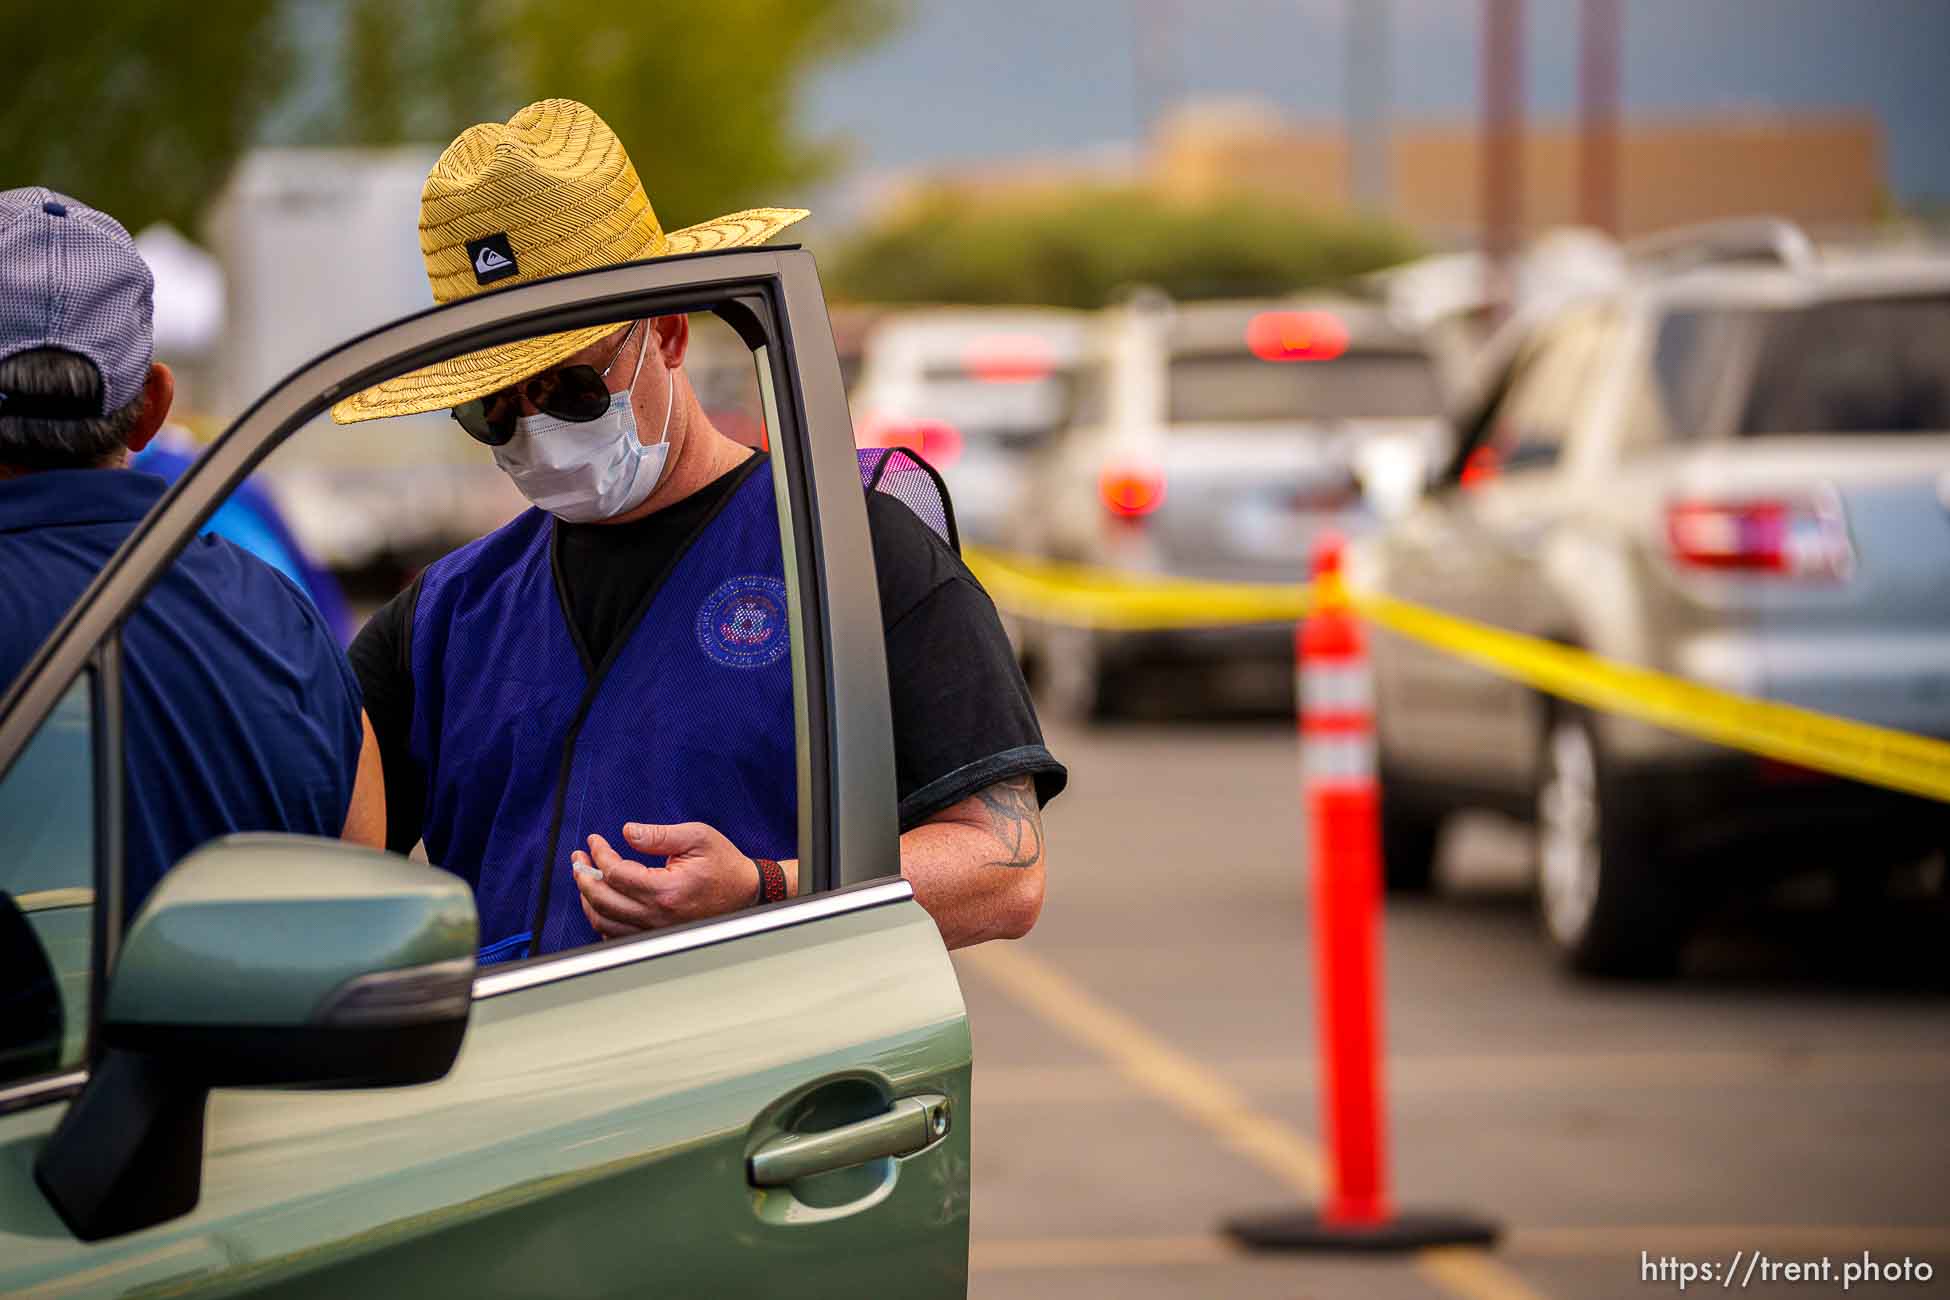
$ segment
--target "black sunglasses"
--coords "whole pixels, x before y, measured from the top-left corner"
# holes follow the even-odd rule
[[[606,385],[607,373],[613,368],[639,322],[632,322],[606,364],[600,370],[592,364],[582,363],[553,369],[511,386],[451,408],[451,415],[474,440],[491,447],[504,446],[514,435],[523,397],[539,411],[566,421],[580,423],[598,420],[609,408],[612,396]]]

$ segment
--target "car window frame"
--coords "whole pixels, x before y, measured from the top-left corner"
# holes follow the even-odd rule
[[[1553,470],[1565,461],[1592,406],[1592,375],[1603,368],[1602,350],[1614,321],[1606,301],[1591,300],[1571,305],[1548,324],[1530,346],[1497,407],[1488,417],[1491,434],[1503,418],[1514,420],[1518,412],[1511,410],[1506,418],[1504,408],[1533,398],[1527,382],[1553,382],[1556,387],[1539,391],[1538,397],[1555,423],[1514,427],[1517,454],[1527,445],[1549,455],[1510,455],[1505,473]],[[1539,428],[1547,435],[1540,438],[1532,435]]]
[[[1504,411],[1530,373],[1581,341],[1571,336],[1572,327],[1617,311],[1620,305],[1608,296],[1586,296],[1573,300],[1532,321],[1519,322],[1518,331],[1501,347],[1494,338],[1488,346],[1500,353],[1489,363],[1488,378],[1481,381],[1449,419],[1458,433],[1454,449],[1432,487],[1439,493],[1458,488],[1473,454],[1490,440]],[[1553,473],[1564,463],[1566,450],[1574,440],[1575,428],[1568,425],[1558,440],[1556,454],[1549,462],[1525,462],[1511,468],[1509,472],[1531,474]]]
[[[912,897],[900,871],[891,716],[879,601],[855,446],[827,311],[812,256],[795,245],[669,256],[537,280],[426,309],[366,332],[302,365],[253,402],[170,489],[111,558],[0,698],[0,780],[81,672],[97,668],[97,945],[92,961],[88,1066],[97,1061],[100,1008],[120,931],[122,869],[120,625],[217,508],[260,463],[345,396],[423,366],[507,342],[597,324],[741,304],[743,309],[726,317],[768,373],[769,448],[776,467],[795,659],[804,656],[805,673],[795,674],[802,898],[775,905],[755,929],[800,923],[834,910],[796,906],[843,894],[862,907]],[[524,987],[657,955],[670,945],[633,943],[611,960],[591,964],[588,947],[511,964]],[[70,1097],[86,1082],[85,1069],[0,1092],[0,1112]],[[683,948],[753,930],[740,914],[696,923]]]
[[[121,648],[119,630],[88,656],[61,696],[62,700],[79,685],[86,683],[88,693],[90,793],[90,938],[86,1034],[80,1063],[62,1063],[37,1075],[0,1081],[0,1116],[79,1092],[98,1051],[98,1031],[105,990],[105,972],[112,968],[119,946],[121,927],[113,921],[121,912],[121,836],[122,785]],[[42,718],[22,750],[54,719],[58,706]],[[11,762],[0,773],[3,782],[13,769]]]

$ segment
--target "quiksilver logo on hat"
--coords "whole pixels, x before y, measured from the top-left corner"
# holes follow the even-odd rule
[[[471,258],[477,282],[484,285],[497,280],[519,274],[519,269],[506,232],[498,232],[476,240],[467,241],[466,248]]]

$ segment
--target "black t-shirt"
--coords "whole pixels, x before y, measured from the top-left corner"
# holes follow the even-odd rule
[[[868,514],[886,643],[901,828],[905,830],[1000,780],[1031,775],[1042,803],[1064,788],[1068,773],[1045,746],[1031,700],[991,601],[953,550],[906,506],[883,492],[870,492]],[[573,633],[587,665],[601,665],[687,547],[764,456],[759,453],[694,494],[639,520],[617,525],[555,524],[554,569],[567,597]],[[409,752],[414,689],[410,666],[410,633],[421,583],[417,581],[372,616],[348,649],[380,747],[384,770],[389,848],[405,853],[420,839],[427,777]]]

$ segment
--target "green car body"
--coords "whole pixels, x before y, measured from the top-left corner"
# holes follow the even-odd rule
[[[58,1067],[0,1083],[0,1293],[36,1295],[553,1296],[843,1295],[962,1296],[968,1271],[970,1035],[960,991],[936,926],[899,875],[884,658],[859,479],[823,303],[808,255],[784,249],[672,259],[541,282],[435,310],[358,340],[287,380],[221,441],[131,540],[0,704],[0,794],[45,726],[91,714],[90,740],[51,759],[83,791],[119,768],[116,623],[241,475],[321,407],[353,386],[522,332],[723,303],[760,363],[778,474],[799,693],[801,846],[807,890],[796,899],[621,941],[477,971],[472,900],[454,877],[395,857],[297,837],[234,836],[185,859],[125,929],[114,917],[120,880],[93,844],[119,841],[116,801],[92,800],[93,824],[37,843],[93,856],[95,890],[44,880],[16,906],[53,965],[64,1017]]]

